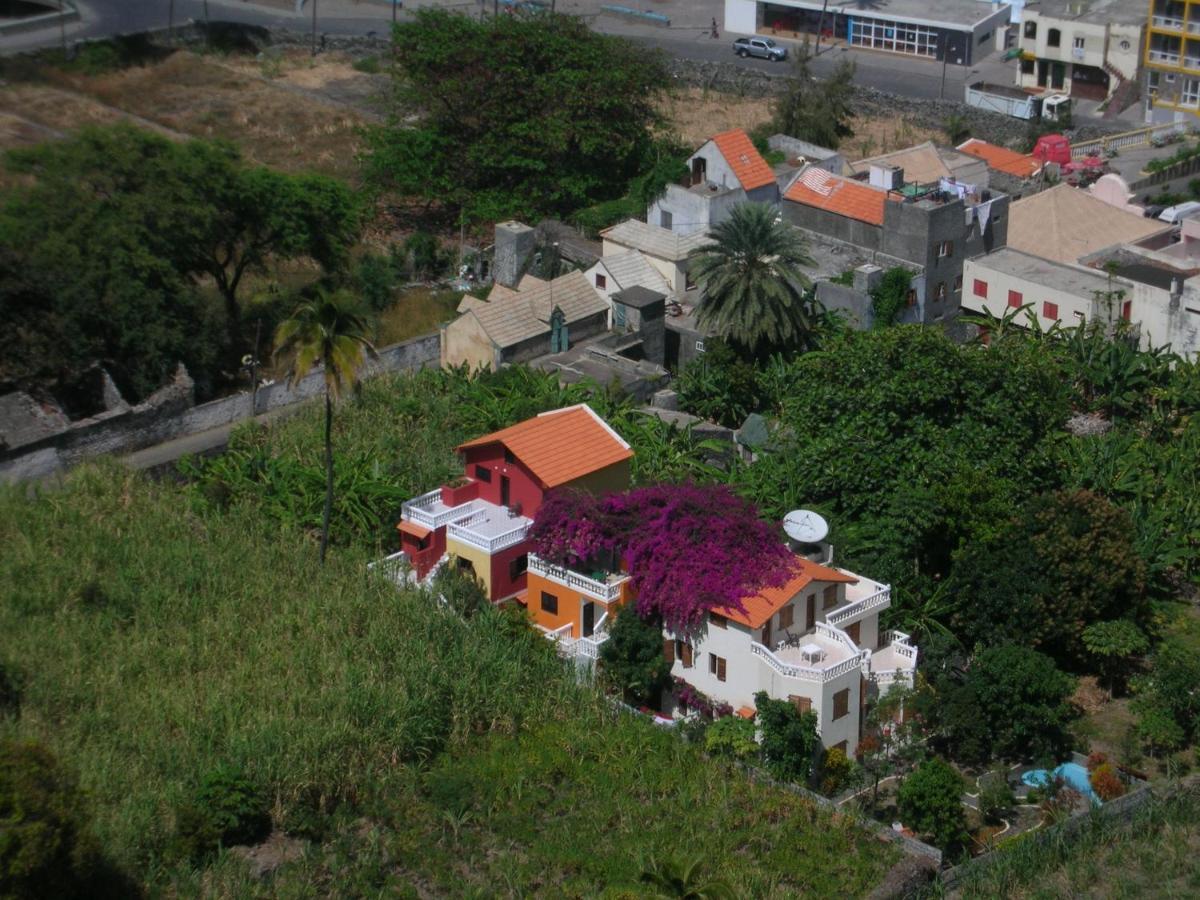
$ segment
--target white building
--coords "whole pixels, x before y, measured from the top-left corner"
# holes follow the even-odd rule
[[[879,631],[879,614],[890,605],[890,586],[797,556],[794,577],[782,587],[767,589],[743,600],[745,611],[712,612],[698,631],[686,635],[665,631],[665,651],[672,662],[672,673],[715,701],[727,703],[745,716],[754,709],[754,695],[762,690],[775,699],[791,701],[800,709],[816,712],[822,743],[853,755],[860,738],[865,710],[871,699],[897,681],[911,686],[918,652],[904,633]]]
[[[670,296],[679,297],[693,287],[689,275],[689,256],[692,251],[708,243],[707,234],[699,232],[686,235],[677,234],[667,229],[633,219],[629,219],[602,231],[602,258],[614,257],[632,250],[639,252],[651,266],[659,272],[667,283]]]
[[[1125,83],[1130,102],[1136,95],[1147,12],[1147,5],[1126,0],[1040,0],[1025,7],[1020,32],[1021,63],[1016,76],[1016,85],[1023,88],[1041,88],[1095,100],[1110,98]]]
[[[648,222],[681,235],[708,231],[710,227],[729,218],[733,208],[744,202],[762,202],[779,205],[779,189],[774,173],[743,130],[735,129],[717,135],[704,143],[687,161],[688,173],[681,183],[668,184],[662,195],[648,207],[646,218]]]

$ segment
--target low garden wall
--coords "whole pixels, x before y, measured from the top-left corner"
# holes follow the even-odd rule
[[[124,454],[168,441],[224,426],[317,397],[324,391],[324,375],[320,370],[308,374],[294,388],[281,381],[260,388],[255,396],[248,391],[195,406],[192,402],[191,381],[182,366],[171,383],[137,406],[120,408],[73,424],[62,431],[9,451],[0,451],[0,481],[16,482],[48,477],[84,461],[105,454]],[[434,333],[380,349],[377,360],[367,361],[360,377],[369,378],[398,371],[409,371],[440,363],[440,333]]]

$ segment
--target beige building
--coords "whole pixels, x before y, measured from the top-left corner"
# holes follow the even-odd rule
[[[590,284],[611,304],[612,295],[633,287],[642,287],[660,294],[669,295],[673,293],[671,287],[658,269],[651,265],[641,253],[632,250],[603,257],[584,273]]]
[[[1148,219],[1106,203],[1084,190],[1062,184],[1011,203],[1007,246],[1054,262],[1075,263],[1083,257],[1107,247],[1140,240],[1169,232],[1172,226],[1154,219]]]
[[[1093,100],[1104,100],[1122,90],[1122,99],[1132,101],[1136,95],[1147,12],[1142,0],[1039,0],[1026,4],[1023,10],[1019,44],[1022,54],[1016,84],[1023,88],[1038,88]]]
[[[688,274],[689,265],[688,258],[691,251],[708,243],[709,239],[706,233],[698,232],[686,235],[678,235],[667,229],[630,218],[601,232],[603,258],[614,256],[633,250],[638,252],[663,276],[669,288],[669,294],[678,297],[692,287]]]
[[[497,368],[506,363],[521,362],[554,352],[563,352],[579,340],[605,331],[608,327],[609,305],[605,297],[595,290],[583,272],[574,271],[548,282],[522,280],[518,286],[528,285],[527,290],[494,287],[487,301],[465,297],[459,307],[460,317],[441,328],[442,365],[467,365],[471,368]]]
[[[939,148],[931,142],[927,142],[890,153],[847,163],[848,175],[869,176],[871,167],[899,168],[903,174],[903,181],[914,184],[925,184],[936,183],[944,178],[986,189],[989,185],[989,168],[985,161],[958,150]]]

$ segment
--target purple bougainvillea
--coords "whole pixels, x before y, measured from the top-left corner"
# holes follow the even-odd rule
[[[762,588],[783,585],[792,574],[793,557],[774,527],[760,520],[754,506],[723,486],[683,485],[655,485],[596,499],[576,491],[551,494],[540,509],[531,534],[537,554],[554,562],[579,568],[617,552],[630,573],[640,615],[660,617],[672,630],[690,630],[712,609],[744,610],[742,598]]]

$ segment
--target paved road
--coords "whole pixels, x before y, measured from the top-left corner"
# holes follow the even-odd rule
[[[781,75],[788,73],[790,65],[752,59],[738,60],[730,47],[733,36],[723,33],[714,41],[706,30],[711,14],[721,19],[720,5],[709,0],[698,0],[671,12],[674,22],[684,23],[667,29],[632,23],[608,16],[586,13],[599,5],[588,0],[562,3],[569,12],[582,11],[598,31],[626,36],[635,41],[662,48],[673,56],[698,60],[728,62]],[[994,78],[983,64],[984,77],[978,69],[942,65],[936,62],[833,47],[824,49],[813,65],[815,75],[828,75],[842,58],[852,58],[857,66],[856,83],[906,96],[962,98],[964,81],[971,76]],[[81,22],[67,27],[68,42],[167,27],[170,21],[204,20],[205,0],[80,0]],[[318,0],[318,32],[346,35],[387,34],[392,12],[386,3],[348,0]],[[208,0],[208,13],[212,21],[234,21],[246,24],[306,30],[312,25],[308,10],[297,16],[285,1],[269,6],[235,0]],[[61,40],[57,27],[36,33],[5,38],[0,50],[12,52],[39,46],[54,46]],[[472,11],[480,8],[476,3],[447,0],[446,5]]]

